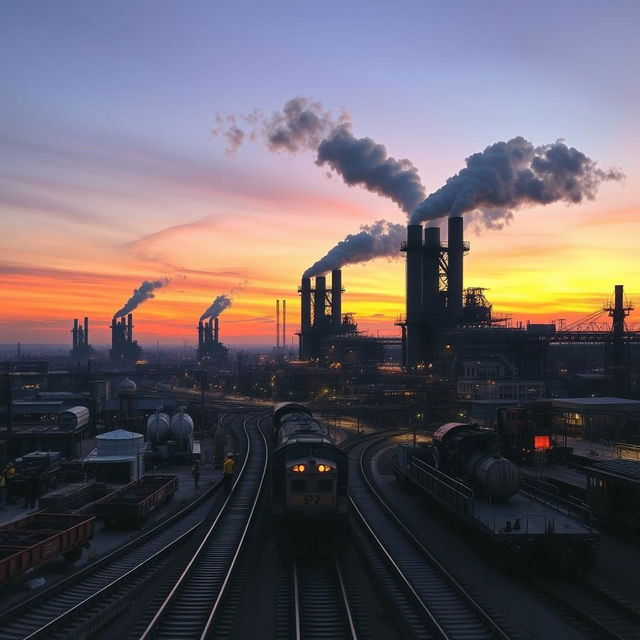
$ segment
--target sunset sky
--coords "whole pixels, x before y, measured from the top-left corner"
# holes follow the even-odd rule
[[[344,237],[379,219],[405,224],[408,216],[391,200],[345,183],[305,149],[292,153],[270,151],[259,135],[230,154],[223,135],[214,135],[216,118],[251,113],[258,108],[267,118],[295,96],[309,97],[335,116],[348,113],[354,136],[373,138],[393,157],[413,162],[429,195],[465,166],[465,158],[497,142],[521,136],[539,146],[563,139],[605,169],[621,169],[626,179],[602,182],[595,199],[570,205],[563,202],[518,208],[506,228],[466,234],[472,248],[465,262],[465,286],[485,287],[495,312],[523,322],[573,321],[609,303],[615,284],[624,284],[629,301],[640,307],[640,125],[640,3],[627,0],[558,0],[527,3],[493,0],[368,2],[153,0],[24,0],[0,3],[0,309],[0,343],[69,343],[73,317],[90,317],[92,344],[108,344],[110,319],[144,280],[170,279],[134,312],[136,338],[143,344],[195,342],[197,319],[219,294],[234,300],[220,318],[221,340],[228,344],[275,343],[275,299],[287,299],[289,335],[298,328],[300,275]],[[361,329],[397,336],[396,318],[404,313],[404,261],[398,256],[343,268],[343,310],[353,312]]]

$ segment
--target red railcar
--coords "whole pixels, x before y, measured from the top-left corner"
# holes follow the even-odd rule
[[[83,547],[87,546],[93,535],[95,517],[87,515],[35,513],[24,518],[10,522],[0,526],[0,586],[5,583],[61,555],[70,560],[79,559]]]

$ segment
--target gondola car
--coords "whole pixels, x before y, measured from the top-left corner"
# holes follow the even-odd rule
[[[527,566],[535,568],[545,565],[586,566],[595,558],[599,535],[590,525],[590,514],[577,508],[573,514],[560,508],[520,487],[520,474],[514,464],[500,454],[500,437],[496,432],[481,428],[477,424],[446,423],[434,432],[432,445],[413,447],[398,445],[394,459],[394,471],[398,480],[416,487],[490,546],[492,556],[505,566]]]
[[[347,455],[339,449],[325,425],[313,416],[309,409],[297,403],[281,403],[274,406],[273,417],[273,431],[276,446],[271,458],[272,510],[279,546],[286,553],[293,555],[322,555],[335,552],[344,546],[348,530]]]

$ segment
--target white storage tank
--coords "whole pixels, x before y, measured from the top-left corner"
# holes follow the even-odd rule
[[[75,406],[77,407],[72,407],[62,412],[58,416],[58,423],[60,428],[71,431],[75,429],[80,428],[87,425],[89,421],[90,415],[89,409],[83,406]]]
[[[153,444],[158,444],[165,443],[169,439],[171,434],[170,425],[170,418],[166,413],[158,412],[148,418],[147,423],[147,439]]]
[[[96,436],[97,452],[97,457],[114,456],[122,456],[122,457],[143,455],[144,451],[144,438],[142,434],[121,429],[116,430],[102,434]]]
[[[179,411],[172,417],[170,426],[171,438],[180,442],[186,442],[193,436],[194,424],[190,415],[182,411]]]

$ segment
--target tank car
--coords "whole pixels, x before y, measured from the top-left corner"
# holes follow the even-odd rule
[[[347,455],[339,449],[323,423],[314,417],[309,409],[297,403],[280,403],[274,407],[273,422],[275,445],[271,460],[272,490],[272,509],[278,542],[282,550],[291,555],[311,555],[333,553],[345,544],[348,528]]]
[[[452,516],[478,534],[483,541],[491,543],[493,555],[506,565],[523,564],[536,568],[543,565],[573,565],[579,561],[584,565],[595,556],[599,535],[590,525],[590,514],[578,506],[572,513],[520,488],[520,473],[516,466],[500,454],[500,435],[477,424],[445,423],[433,433],[432,445],[415,447],[398,445],[394,458],[394,472],[399,481],[417,487]]]

